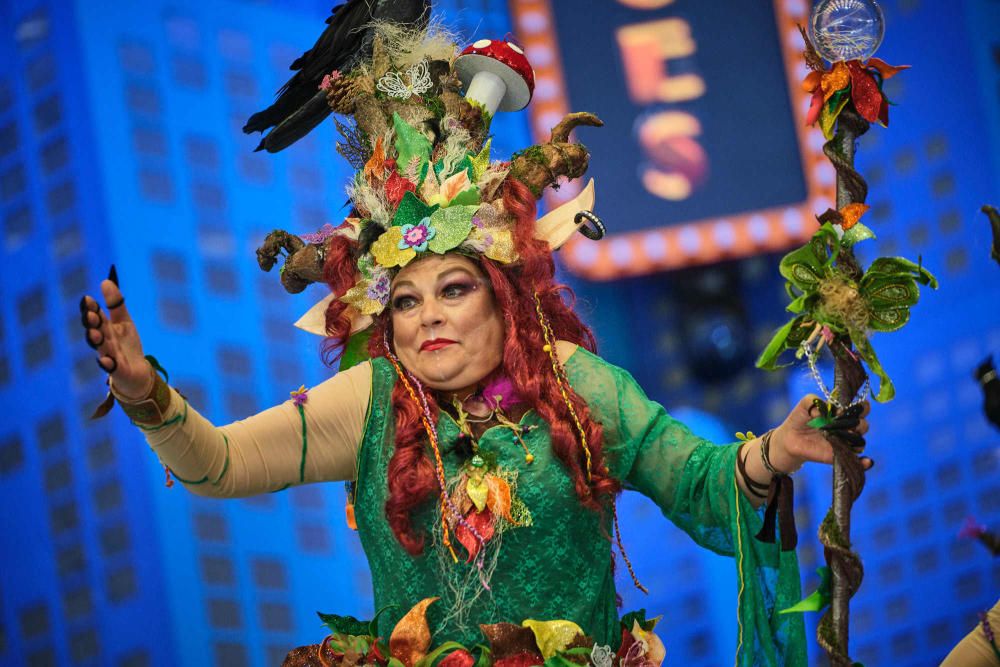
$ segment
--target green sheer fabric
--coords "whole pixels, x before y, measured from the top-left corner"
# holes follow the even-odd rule
[[[359,452],[356,515],[360,537],[371,567],[376,608],[396,605],[379,618],[379,633],[386,637],[403,614],[424,597],[442,596],[427,614],[436,644],[450,639],[471,646],[483,641],[478,624],[507,621],[568,619],[575,622],[599,643],[617,647],[620,637],[611,564],[611,517],[582,507],[561,462],[551,452],[547,424],[531,410],[521,420],[536,427],[523,438],[535,459],[531,465],[507,428],[491,427],[479,440],[480,451],[496,456],[500,468],[517,471],[516,493],[531,513],[531,525],[504,531],[490,560],[489,592],[481,587],[475,565],[450,559],[434,532],[438,517],[438,505],[430,502],[414,514],[414,525],[427,536],[424,554],[412,557],[397,542],[385,518],[387,466],[392,454],[394,429],[390,399],[395,373],[387,359],[373,359],[373,390],[365,436]],[[800,616],[775,614],[800,599],[798,567],[794,552],[781,554],[776,546],[754,540],[761,518],[736,487],[734,471],[736,446],[717,446],[697,437],[648,398],[627,372],[579,348],[565,364],[569,381],[604,427],[606,459],[612,474],[656,502],[665,515],[705,547],[722,554],[733,555],[741,575],[738,620],[741,627],[738,665],[805,665],[804,633]],[[446,476],[456,478],[464,461],[454,447],[459,431],[453,420],[443,413],[437,424]]]

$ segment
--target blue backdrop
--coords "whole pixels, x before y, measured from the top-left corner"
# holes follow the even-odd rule
[[[332,149],[334,134],[329,124],[278,157],[251,153],[257,141],[239,129],[287,78],[287,65],[314,40],[329,9],[329,1],[150,0],[119,5],[60,0],[5,1],[0,8],[0,188],[0,400],[0,489],[4,523],[0,535],[0,665],[276,665],[292,646],[319,641],[323,634],[314,610],[371,615],[370,583],[356,536],[345,527],[341,485],[306,487],[243,501],[214,502],[163,486],[163,472],[141,437],[118,412],[97,423],[87,418],[104,394],[103,380],[80,336],[77,303],[116,264],[147,349],[159,358],[194,405],[218,424],[243,417],[327,377],[315,340],[290,325],[321,293],[292,298],[256,266],[252,250],[273,227],[304,234],[341,217],[347,167]],[[852,646],[865,664],[926,665],[940,658],[1000,596],[1000,565],[956,532],[967,514],[1000,529],[1000,436],[983,418],[972,368],[988,353],[1000,354],[1000,268],[989,259],[989,228],[977,207],[1000,200],[1000,77],[997,0],[886,1],[887,35],[879,57],[915,67],[889,82],[893,126],[873,129],[861,142],[858,164],[872,186],[870,219],[879,237],[869,253],[917,256],[942,280],[940,291],[926,294],[904,331],[874,341],[899,390],[895,402],[873,409],[870,452],[878,462],[855,513],[854,537],[866,564],[866,580],[854,604]],[[722,375],[706,376],[697,359],[704,351],[690,335],[691,292],[722,290],[738,307],[745,350],[758,351],[784,316],[785,298],[773,255],[713,267],[606,283],[588,283],[567,274],[607,359],[630,369],[647,391],[708,436],[727,441],[734,430],[763,430],[783,418],[793,398],[812,388],[800,370],[767,375],[752,368],[752,353],[735,356]],[[673,664],[716,665],[730,661],[735,634],[733,564],[697,549],[648,504],[627,496],[622,513],[624,538],[649,597],[620,584],[627,605],[665,614],[661,629]],[[799,475],[797,495],[804,581],[810,587],[821,558],[813,535],[829,500],[828,472],[818,468]],[[465,36],[503,36],[512,24],[502,0],[442,0],[434,4]],[[532,143],[523,114],[498,114],[493,149],[502,156]],[[602,212],[612,211],[615,189],[605,185]],[[711,50],[723,61],[728,41],[719,38]],[[693,15],[695,2],[680,0],[675,6]]]

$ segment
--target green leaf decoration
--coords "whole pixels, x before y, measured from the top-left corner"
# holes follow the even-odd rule
[[[621,626],[630,632],[634,621],[638,623],[641,628],[646,631],[652,631],[656,624],[656,620],[646,620],[646,609],[640,609],[626,614],[621,618]]]
[[[418,173],[425,174],[426,166],[430,158],[432,147],[431,141],[421,132],[407,123],[397,113],[393,113],[393,125],[396,136],[394,145],[397,153],[397,168],[402,174],[407,170],[413,158],[416,157],[420,158]]]
[[[421,659],[417,661],[414,667],[432,667],[436,661],[447,653],[457,650],[466,650],[463,644],[453,641],[447,641],[436,648]]]
[[[480,192],[478,186],[473,186],[465,190],[464,190],[457,195],[448,203],[448,207],[452,208],[456,206],[473,206],[477,208],[480,203]]]
[[[473,647],[473,651],[477,650],[479,651],[479,655],[473,667],[489,667],[493,664],[491,648],[484,644],[478,644]]]
[[[373,637],[378,637],[378,620],[383,613],[387,611],[399,607],[395,604],[391,604],[383,607],[376,612],[373,618],[369,623],[368,634]],[[368,334],[370,337],[370,330]]]
[[[829,567],[823,566],[816,569],[820,577],[820,582],[816,590],[799,602],[792,606],[779,612],[780,614],[797,613],[812,611],[820,611],[825,608],[830,604],[831,596],[831,573]]]
[[[317,612],[317,614],[324,625],[331,630],[332,634],[357,635],[366,635],[370,624],[368,621],[361,621],[352,616],[342,616],[334,614],[325,614],[321,612]]]
[[[879,391],[874,397],[877,402],[886,402],[893,399],[895,393],[894,386],[887,374],[882,367],[868,338],[861,332],[851,332],[851,338],[858,354],[870,369],[879,379]]]
[[[936,279],[929,271],[905,258],[891,257],[883,257],[875,260],[862,278],[859,287],[869,306],[870,326],[875,331],[895,331],[902,327],[909,319],[911,307],[919,301],[919,283],[935,288],[938,284]]]
[[[789,348],[788,340],[794,329],[799,328],[805,319],[804,315],[794,318],[778,329],[756,362],[756,367],[766,370],[775,370],[779,367],[776,364],[777,359],[781,352]]]
[[[579,667],[576,663],[569,660],[560,652],[552,656],[545,660],[542,667]]]
[[[466,239],[472,228],[472,218],[478,208],[478,205],[458,205],[436,210],[431,215],[431,223],[436,231],[435,236],[428,242],[428,249],[438,254],[442,254],[456,247]]]
[[[407,191],[404,195],[393,217],[393,226],[402,226],[406,224],[410,224],[417,225],[424,217],[429,217],[438,209],[438,205],[429,206],[422,201],[412,191]]]
[[[817,287],[819,282],[826,274],[828,268],[832,265],[835,255],[831,250],[837,247],[839,241],[835,230],[829,223],[825,223],[804,246],[785,255],[779,265],[779,272],[790,283],[801,292],[813,292]]]
[[[386,667],[406,667],[402,661],[397,658],[390,656],[387,661]]]
[[[920,265],[902,257],[882,257],[873,261],[866,274],[876,273],[909,275],[922,284],[934,289],[938,289],[938,281],[932,273]]]
[[[841,241],[845,247],[851,247],[860,241],[877,238],[875,234],[869,227],[859,222],[849,229],[845,231]]]
[[[352,367],[369,359],[367,347],[372,331],[372,326],[350,336],[340,361],[339,368],[340,373]]]

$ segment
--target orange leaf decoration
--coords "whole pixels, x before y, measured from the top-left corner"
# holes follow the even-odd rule
[[[862,203],[849,203],[839,210],[842,220],[841,225],[845,231],[853,227],[870,207]]]
[[[884,80],[893,77],[900,72],[911,67],[909,65],[897,66],[889,65],[880,59],[878,58],[871,58],[866,64],[867,67],[876,69]]]
[[[823,72],[812,70],[803,80],[802,85],[804,92],[811,93],[821,86]]]
[[[847,66],[844,62],[837,62],[832,69],[822,74],[821,81],[821,85],[824,96],[824,103],[828,101],[836,92],[846,87],[851,81],[851,73]]]
[[[503,518],[511,524],[515,523],[511,514],[511,490],[509,484],[503,479],[495,475],[488,475],[486,479],[488,487],[487,505],[492,513],[496,516]]]
[[[428,606],[439,599],[439,597],[430,597],[422,600],[403,616],[393,629],[389,641],[389,647],[391,655],[399,660],[407,667],[412,667],[426,655],[431,642],[431,634],[426,617],[426,613]]]
[[[383,145],[382,137],[377,137],[372,155],[364,166],[363,171],[365,177],[370,185],[375,186],[382,183],[384,179],[385,151]]]

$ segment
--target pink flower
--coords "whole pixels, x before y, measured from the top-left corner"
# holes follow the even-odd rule
[[[333,82],[341,78],[342,74],[338,70],[334,70],[333,72],[324,76],[318,89],[326,91],[332,87]]]

